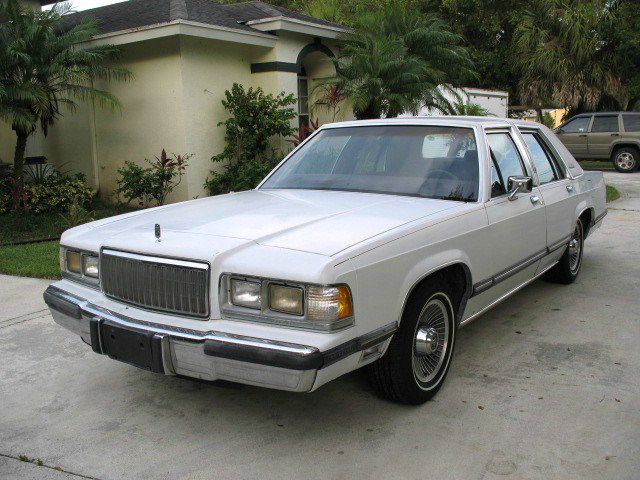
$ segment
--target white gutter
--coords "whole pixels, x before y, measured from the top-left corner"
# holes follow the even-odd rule
[[[153,39],[179,35],[191,36],[265,47],[272,47],[276,45],[277,38],[273,35],[259,32],[255,32],[184,20],[177,20],[170,22],[129,29],[97,35],[90,40],[79,45],[101,45],[105,44],[120,45],[134,43]]]

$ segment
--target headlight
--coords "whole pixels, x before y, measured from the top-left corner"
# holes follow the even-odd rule
[[[269,284],[269,308],[274,311],[296,315],[303,315],[303,292],[302,288],[285,286],[276,284]]]
[[[261,283],[236,279],[231,279],[230,298],[232,304],[238,306],[255,309],[261,309]]]
[[[249,277],[233,274],[226,274],[221,277],[219,294],[221,311],[225,317],[313,330],[334,331],[352,325],[354,321],[354,308],[350,288],[346,285],[334,285],[324,286],[264,278]]]
[[[99,259],[97,256],[89,255],[83,255],[83,275],[94,278],[99,278]]]
[[[79,274],[81,273],[81,255],[79,252],[71,251],[66,251],[66,268],[69,272]]]
[[[68,249],[60,246],[60,268],[62,273],[68,278],[73,279],[94,285],[98,285],[99,273],[99,257],[97,254]]]

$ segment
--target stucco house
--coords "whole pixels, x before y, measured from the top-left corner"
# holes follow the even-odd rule
[[[185,178],[170,200],[177,201],[205,195],[203,183],[213,165],[210,160],[212,155],[220,152],[224,144],[224,128],[216,125],[228,117],[221,103],[225,91],[236,82],[246,86],[260,87],[268,93],[291,92],[298,98],[298,123],[307,122],[309,116],[308,97],[314,82],[336,73],[329,57],[338,55],[338,37],[346,28],[338,25],[258,1],[230,4],[218,4],[211,0],[129,0],[124,2],[71,14],[64,20],[69,26],[90,14],[98,20],[102,33],[91,42],[115,44],[122,48],[118,64],[130,70],[135,76],[134,81],[95,86],[107,89],[121,99],[122,112],[115,112],[84,103],[75,113],[65,113],[45,138],[40,133],[30,137],[27,148],[27,156],[43,155],[52,164],[84,173],[90,185],[106,197],[115,187],[117,170],[127,159],[140,163],[163,150],[183,154],[193,154]],[[11,162],[15,138],[8,125],[0,125],[0,161]],[[333,120],[328,112],[318,111],[312,115],[322,123]],[[351,114],[343,108],[341,120]],[[42,5],[54,2],[42,0]]]

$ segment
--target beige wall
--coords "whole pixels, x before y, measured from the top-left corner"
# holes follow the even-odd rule
[[[122,105],[121,111],[106,110],[90,104],[80,104],[75,112],[68,112],[53,126],[45,140],[38,134],[29,140],[28,147],[31,154],[45,154],[54,165],[65,165],[65,169],[83,172],[92,186],[99,189],[102,197],[106,199],[116,186],[117,171],[127,159],[143,165],[145,158],[151,159],[165,148],[169,153],[192,154],[186,176],[168,201],[178,201],[206,195],[203,184],[213,166],[211,156],[220,153],[224,147],[224,128],[216,125],[228,117],[221,103],[225,91],[231,88],[234,82],[253,87],[261,86],[267,93],[297,94],[297,74],[288,72],[268,72],[252,74],[249,67],[253,63],[269,61],[295,62],[303,47],[314,41],[310,36],[282,32],[275,48],[251,46],[217,40],[183,36],[176,36],[123,45],[121,57],[117,64],[130,70],[136,79],[125,83],[95,84],[97,88],[106,89],[118,97]],[[324,55],[314,53],[305,60],[308,76],[314,80],[333,74],[333,67]],[[0,160],[11,162],[14,142],[12,132],[0,124]],[[334,119],[326,112],[313,112],[313,118],[319,117],[323,123]]]
[[[192,37],[185,37],[180,40],[181,50],[183,108],[185,119],[185,151],[194,155],[190,160],[187,182],[188,186],[188,198],[206,195],[203,184],[214,164],[210,161],[212,156],[221,152],[224,147],[224,127],[217,127],[218,123],[229,117],[221,102],[225,97],[225,91],[231,89],[234,82],[247,87],[258,86],[255,76],[251,74],[250,69],[256,50],[262,48]]]

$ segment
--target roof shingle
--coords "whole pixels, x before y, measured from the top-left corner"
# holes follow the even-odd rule
[[[96,19],[102,34],[160,24],[167,23],[178,20],[184,20],[254,32],[259,31],[245,24],[246,22],[276,17],[289,18],[304,21],[318,25],[344,29],[343,26],[305,15],[294,11],[257,1],[252,1],[234,4],[220,4],[210,0],[128,0],[128,1],[70,14],[63,18],[63,28],[70,28],[79,23],[85,18],[92,17]]]

